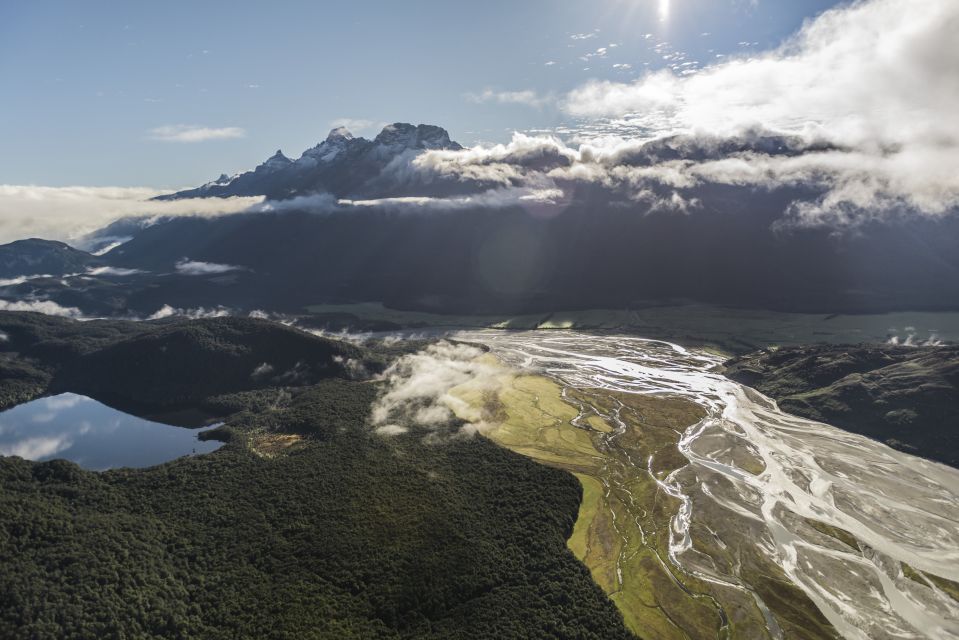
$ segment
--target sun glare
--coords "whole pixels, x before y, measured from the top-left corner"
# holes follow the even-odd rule
[[[663,22],[669,20],[670,6],[670,0],[659,0],[658,6],[659,20]]]

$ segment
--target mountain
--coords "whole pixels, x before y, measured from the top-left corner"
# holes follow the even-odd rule
[[[883,441],[894,448],[959,467],[959,346],[811,345],[756,352],[727,362],[726,375],[739,382],[752,386],[776,400],[782,409],[791,413],[827,423]]]
[[[371,141],[339,128],[293,161],[279,151],[253,170],[163,198],[265,196],[268,201],[254,210],[234,215],[156,218],[120,221],[83,240],[105,253],[97,258],[113,270],[64,282],[48,279],[4,286],[0,298],[52,302],[90,314],[151,316],[163,307],[261,309],[299,313],[314,304],[379,301],[393,307],[444,313],[516,314],[595,308],[628,308],[689,301],[730,306],[814,313],[848,313],[959,309],[959,214],[921,215],[904,203],[856,220],[823,221],[812,214],[831,199],[833,186],[823,179],[729,179],[725,172],[748,158],[755,163],[801,165],[805,154],[833,153],[824,145],[759,129],[723,139],[683,134],[606,149],[586,146],[575,152],[556,140],[518,136],[510,145],[464,150],[439,126],[396,123],[386,127]],[[681,173],[693,165],[701,167],[695,175]]]
[[[669,211],[638,211],[611,206],[605,195],[582,190],[551,215],[542,216],[521,205],[496,208],[477,206],[449,211],[403,211],[359,206],[326,214],[297,211],[241,214],[214,218],[179,218],[141,230],[133,239],[103,256],[117,267],[169,272],[181,258],[245,267],[227,282],[221,278],[163,279],[128,294],[126,307],[150,314],[164,304],[191,307],[212,305],[301,311],[307,305],[328,302],[380,301],[398,308],[465,313],[521,313],[566,309],[635,307],[652,302],[686,300],[746,307],[825,313],[955,308],[959,301],[959,221],[956,217],[897,224],[871,224],[845,236],[820,228],[777,231],[773,226],[791,194],[726,186],[713,189],[710,209],[679,214]]]
[[[370,191],[373,187],[368,184],[375,180],[389,163],[401,155],[427,150],[462,150],[462,146],[451,140],[447,131],[434,125],[395,123],[387,126],[371,141],[361,137],[355,137],[345,128],[339,127],[332,130],[324,141],[308,149],[294,162],[279,151],[253,170],[232,177],[222,174],[218,179],[196,188],[157,197],[158,201],[200,197],[265,196],[271,199],[281,199],[322,192],[344,197]]]
[[[20,276],[32,276],[44,274],[56,276],[72,273],[80,273],[91,267],[102,265],[103,261],[99,258],[83,251],[78,250],[62,242],[31,238],[0,245],[0,278],[16,278]]]

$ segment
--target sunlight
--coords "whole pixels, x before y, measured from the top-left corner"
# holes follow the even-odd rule
[[[669,19],[670,7],[670,0],[659,0],[659,20],[664,22]]]

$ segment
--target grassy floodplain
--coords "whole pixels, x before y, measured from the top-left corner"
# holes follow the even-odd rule
[[[779,632],[790,638],[835,637],[835,632],[809,600],[774,565],[757,557],[739,558],[743,550],[728,547],[711,532],[692,530],[694,548],[724,562],[743,562],[751,573],[749,588],[756,591],[776,617],[771,624],[749,591],[702,580],[677,568],[669,559],[670,525],[682,502],[666,492],[663,482],[672,471],[688,464],[676,446],[683,431],[705,417],[704,409],[686,399],[622,393],[608,390],[564,388],[548,377],[530,375],[512,376],[505,372],[498,392],[464,386],[453,391],[475,409],[480,407],[491,426],[484,433],[496,443],[538,461],[573,473],[583,486],[583,497],[574,530],[568,541],[569,550],[588,567],[594,579],[619,608],[629,629],[649,640],[681,638],[763,638]]]

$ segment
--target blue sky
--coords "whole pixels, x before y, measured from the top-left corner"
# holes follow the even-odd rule
[[[718,56],[771,49],[799,28],[804,20],[837,3],[821,0],[790,2],[735,0],[601,0],[574,2],[535,0],[471,3],[431,1],[272,2],[243,5],[233,2],[61,2],[5,0],[0,7],[0,184],[180,187],[251,167],[280,147],[293,157],[323,138],[332,125],[344,119],[368,124],[359,133],[372,136],[380,123],[396,121],[438,123],[464,144],[506,141],[514,130],[548,129],[571,123],[571,116],[541,98],[563,94],[593,79],[627,82],[671,63],[677,72],[722,60]],[[163,141],[188,126],[206,127],[223,136],[195,142]]]

